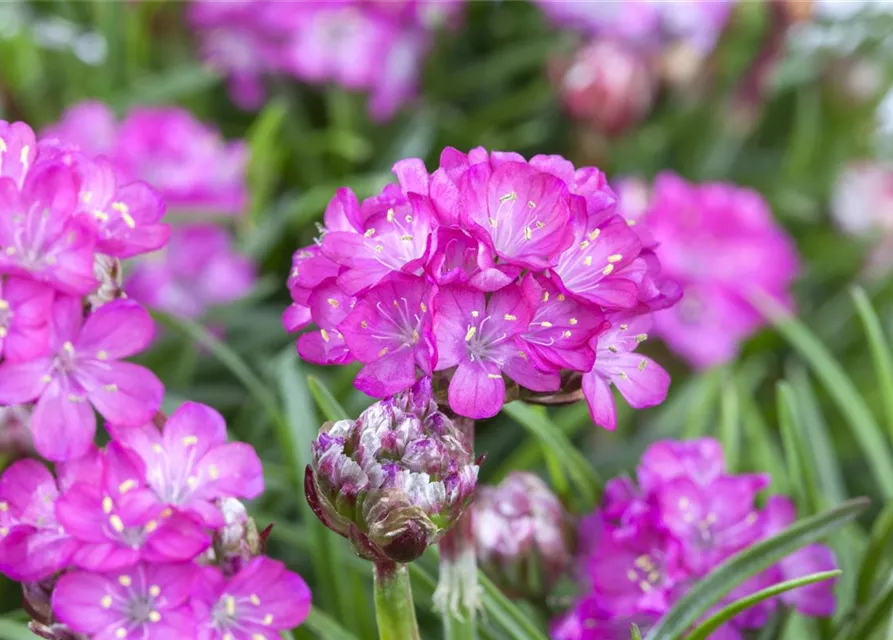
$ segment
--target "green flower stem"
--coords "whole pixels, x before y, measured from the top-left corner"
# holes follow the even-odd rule
[[[380,640],[421,640],[414,607],[407,565],[394,563],[377,563],[374,567],[374,596]]]

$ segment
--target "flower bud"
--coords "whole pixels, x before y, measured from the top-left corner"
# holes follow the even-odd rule
[[[579,50],[561,79],[560,90],[565,107],[574,117],[587,122],[606,134],[615,135],[622,133],[641,120],[649,111],[653,103],[657,88],[657,79],[647,58],[622,43],[610,40],[598,40]]]
[[[473,510],[474,535],[479,563],[490,578],[509,594],[519,597],[539,597],[547,594],[568,567],[571,560],[575,535],[574,523],[557,498],[540,478],[527,472],[513,472],[497,487],[480,486]]]
[[[92,311],[111,301],[126,297],[123,287],[123,271],[119,259],[102,254],[96,254],[94,260],[94,274],[99,283],[99,287],[87,297]]]
[[[374,404],[353,421],[345,420],[325,424],[313,445],[312,460],[305,477],[307,498],[316,515],[332,530],[351,540],[360,556],[376,562],[393,561],[404,563],[415,559],[453,525],[470,502],[475,488],[478,469],[460,432],[446,415],[438,411],[432,397],[430,380],[424,379],[410,390]]]

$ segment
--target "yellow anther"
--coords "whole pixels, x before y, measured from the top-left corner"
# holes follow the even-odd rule
[[[183,446],[192,446],[198,444],[199,439],[196,435],[190,435],[183,438],[182,441]]]
[[[422,312],[426,312],[428,311],[428,307],[425,302],[421,302],[420,304],[420,308]]]
[[[590,241],[594,241],[600,234],[600,229],[594,229],[588,236],[588,237]]]
[[[557,300],[561,302],[565,301],[566,300],[566,296],[564,294],[560,294],[557,296]]]
[[[105,496],[102,501],[102,506],[104,514],[110,514],[113,509],[113,502],[110,496]]]
[[[543,321],[540,323],[542,327],[549,328],[550,328],[553,326],[551,322],[547,321]]]
[[[219,468],[215,465],[209,465],[208,471],[209,477],[213,480],[217,480],[219,477]]]
[[[366,320],[362,320],[364,321],[361,321],[361,328],[365,329],[368,328],[368,323]]]
[[[118,488],[120,493],[124,494],[138,486],[136,481],[132,479],[127,479],[120,484]]]
[[[569,319],[569,323],[571,326],[575,326],[578,324],[578,320],[577,319],[572,317],[572,318]]]
[[[530,226],[526,226],[524,229],[524,236],[526,240],[531,240],[532,238],[532,230]]]
[[[572,332],[569,330],[565,330],[562,335],[563,338],[568,338],[572,336]]]
[[[493,228],[497,228],[497,221],[493,218],[488,218],[489,225]]]
[[[550,296],[549,292],[548,291],[544,291],[542,300],[543,302],[547,302],[549,300]]]
[[[249,598],[250,603],[255,606],[259,606],[261,603],[260,597],[255,594],[251,594]]]
[[[109,521],[112,527],[115,531],[119,533],[123,531],[125,527],[121,519],[117,514],[114,514],[109,517]]]
[[[170,517],[173,513],[173,510],[170,508],[165,508],[160,514],[161,519],[162,518],[166,518]]]
[[[690,502],[688,498],[686,497],[683,497],[679,498],[678,503],[679,508],[684,509],[688,508],[690,506]]]
[[[591,255],[589,255],[583,260],[583,264],[586,266],[591,266],[593,262],[593,259]]]
[[[127,575],[121,575],[118,579],[119,584],[120,584],[125,587],[130,587],[132,584],[132,579]]]
[[[608,264],[602,271],[602,272],[605,276],[609,275],[613,272],[614,268],[614,264]]]
[[[488,378],[491,379],[500,379],[503,377],[499,374],[488,374]]]
[[[233,597],[228,595],[223,597],[226,613],[231,617],[235,615],[235,607],[236,603]]]
[[[401,236],[401,241],[412,241],[414,238],[414,236],[410,234],[406,234],[406,235]]]
[[[638,581],[639,577],[638,573],[634,570],[633,569],[629,569],[626,574],[628,579],[632,582],[634,582]]]
[[[467,342],[471,340],[473,338],[477,331],[476,327],[472,326],[470,327],[469,327],[465,336],[465,341]]]
[[[268,626],[272,625],[274,618],[275,617],[271,614],[266,614],[263,620],[263,625]]]
[[[615,263],[621,261],[623,257],[622,254],[615,254],[608,256],[608,258],[607,259],[609,263]]]
[[[373,236],[375,232],[375,228],[370,228],[364,233],[364,237],[369,238]]]
[[[10,306],[8,301],[4,299],[0,299],[0,310],[8,310]]]
[[[20,156],[20,160],[23,164],[28,162],[28,156],[30,152],[30,145],[24,145],[21,151]]]
[[[72,355],[73,355],[75,351],[74,346],[70,341],[65,341],[62,347],[62,348],[67,354]]]
[[[102,607],[107,609],[111,607],[113,603],[113,599],[110,595],[106,595],[101,598],[100,603]]]
[[[158,597],[160,595],[161,591],[160,587],[157,585],[151,585],[149,589],[149,592],[150,596],[154,597]]]
[[[648,361],[644,359],[639,363],[638,368],[639,371],[644,371],[647,366],[648,362]]]
[[[414,220],[413,219],[412,215],[407,214],[405,217],[405,221],[408,223],[410,223]]]
[[[640,589],[644,592],[646,593],[651,592],[652,588],[651,584],[646,581],[642,580],[639,584]]]
[[[9,534],[9,529],[6,527],[0,527],[0,537],[4,537]]]
[[[195,476],[189,476],[186,481],[187,486],[190,488],[194,488],[197,486],[198,482],[198,478]]]
[[[383,245],[376,245],[375,247],[375,251],[379,253],[381,253],[382,252],[384,248]]]
[[[7,247],[5,250],[6,254],[11,256],[16,254],[16,249],[13,247]]]
[[[4,501],[3,501],[1,502],[0,503],[0,512],[7,512],[9,507],[8,503]]]
[[[96,355],[97,359],[103,361],[108,359],[108,355],[107,351],[103,350],[99,350]]]
[[[648,581],[652,583],[657,583],[660,578],[660,572],[659,572],[655,570],[648,573]]]
[[[159,454],[163,453],[163,447],[159,444],[155,443],[152,448],[154,453]]]
[[[115,637],[119,639],[123,639],[127,637],[128,633],[126,629],[122,627],[123,628],[118,628],[115,632]]]
[[[518,320],[516,316],[512,314],[505,314],[504,316],[504,320],[509,321],[513,321]]]
[[[109,392],[111,393],[116,392],[119,390],[118,385],[114,383],[110,383],[103,386],[104,391]]]
[[[643,333],[636,336],[636,342],[639,343],[646,341],[648,339],[648,335],[647,333]]]
[[[395,212],[393,208],[387,210],[386,217],[388,222],[393,222],[395,218]]]
[[[480,313],[479,311],[475,310],[474,309],[471,313],[472,317],[475,318],[479,317]]]
[[[585,240],[581,242],[579,246],[580,250],[584,250],[588,247],[590,243],[588,240]]]
[[[386,347],[382,349],[378,352],[378,357],[383,357],[389,353],[389,349],[390,348]]]
[[[328,332],[324,329],[320,329],[320,334],[324,341],[327,343],[331,340],[330,339]]]
[[[161,616],[159,612],[154,610],[148,614],[148,618],[150,622],[155,623],[159,622],[161,620]]]
[[[92,192],[88,191],[85,191],[85,192],[81,194],[81,201],[88,204],[92,199]]]

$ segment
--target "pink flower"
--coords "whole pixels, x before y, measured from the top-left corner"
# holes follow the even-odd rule
[[[261,556],[254,559],[244,566],[236,575],[227,580],[217,567],[205,567],[193,594],[191,604],[197,627],[196,640],[227,640],[234,637],[274,639],[280,637],[280,632],[292,629],[301,624],[309,614],[311,602],[310,590],[300,576],[288,571],[284,564]]]
[[[83,478],[64,493],[56,503],[56,516],[66,531],[77,543],[72,559],[73,564],[89,571],[112,571],[134,566],[140,562],[161,563],[190,561],[209,546],[210,540],[199,521],[188,515],[166,506],[146,484],[146,470],[139,456],[113,441],[108,446],[102,458],[102,468],[99,478]]]
[[[261,463],[253,448],[242,442],[226,443],[226,424],[220,414],[208,406],[187,401],[171,414],[160,433],[153,423],[139,427],[114,429],[116,440],[133,451],[141,458],[146,470],[146,483],[162,503],[194,515],[211,528],[221,527],[224,523],[221,511],[214,501],[227,497],[254,498],[263,492],[263,479]]]
[[[57,521],[54,506],[59,497],[59,488],[56,480],[44,465],[34,460],[25,459],[12,464],[0,477],[0,572],[18,581],[36,581],[44,579],[67,567],[75,548],[75,543]]]
[[[128,294],[143,304],[191,319],[199,318],[208,307],[230,303],[247,295],[253,286],[256,278],[255,268],[251,261],[235,252],[230,234],[218,225],[175,227],[167,246],[160,252],[147,256],[135,265],[125,285]]]
[[[643,453],[640,464],[637,469],[637,476],[641,487],[647,492],[657,488],[663,484],[680,477],[684,477],[700,485],[708,485],[726,472],[723,451],[718,441],[712,438],[699,438],[685,441],[666,440],[655,442]]]
[[[54,294],[50,288],[28,279],[9,277],[0,286],[0,354],[8,362],[23,362],[42,355],[49,347],[49,319]]]
[[[657,252],[664,274],[680,282],[684,290],[683,300],[674,308],[659,312],[655,317],[655,329],[671,348],[697,367],[704,368],[724,362],[734,357],[741,342],[767,323],[748,298],[758,294],[767,295],[786,306],[791,307],[789,288],[798,270],[798,260],[792,241],[773,219],[767,204],[756,192],[721,183],[691,185],[671,174],[662,174],[655,182],[651,203],[644,222],[658,245]]]
[[[374,397],[386,397],[413,385],[421,376],[431,376],[437,357],[431,319],[433,288],[424,278],[396,274],[371,290],[351,309],[338,326],[351,353],[365,365],[355,380],[356,387]]]
[[[98,101],[83,101],[66,109],[59,121],[43,133],[44,140],[54,138],[76,147],[88,155],[99,155],[108,156],[112,155],[117,135],[118,126],[114,114],[108,106]]]
[[[558,376],[537,371],[516,339],[529,324],[532,316],[531,309],[518,286],[512,285],[498,291],[487,300],[484,293],[467,287],[453,285],[442,289],[435,299],[434,333],[437,343],[438,358],[435,370],[440,371],[456,367],[449,385],[449,402],[452,409],[461,415],[478,419],[496,416],[504,401],[506,389],[503,372],[518,383],[535,390],[556,391],[559,384]]]
[[[188,603],[199,569],[191,564],[140,564],[128,569],[107,573],[73,572],[62,575],[53,592],[52,601],[53,613],[72,630],[99,639],[142,640],[149,637],[160,640],[176,640],[195,637],[196,625],[189,609]]]
[[[38,164],[27,171],[20,188],[12,177],[0,178],[0,247],[0,272],[13,275],[24,276],[46,283],[65,293],[76,295],[88,293],[97,285],[93,272],[95,238],[92,230],[74,216],[78,201],[79,181],[75,172],[61,163],[50,161]]]
[[[34,132],[28,125],[22,122],[9,123],[0,119],[0,178],[5,178],[11,180],[17,188],[22,189],[28,172],[35,161],[37,153],[37,147]]]
[[[583,376],[582,386],[593,422],[611,431],[616,428],[616,407],[610,385],[614,385],[629,404],[635,408],[645,408],[660,404],[665,399],[670,382],[669,374],[650,358],[635,353],[635,349],[648,337],[647,331],[651,323],[650,316],[631,316],[619,314],[609,317],[611,328],[592,342],[596,348],[595,362],[591,370]]]
[[[46,458],[57,461],[68,460],[84,454],[92,445],[96,423],[93,408],[114,424],[135,426],[149,420],[159,408],[163,394],[162,384],[150,370],[120,360],[144,349],[152,338],[154,327],[150,316],[134,302],[122,300],[105,304],[84,321],[81,299],[63,296],[55,301],[53,311],[50,353],[26,362],[15,363],[7,361],[0,365],[0,404],[19,404],[36,400],[32,423],[35,448]]]

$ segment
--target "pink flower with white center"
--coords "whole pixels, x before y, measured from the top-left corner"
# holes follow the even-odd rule
[[[540,271],[557,263],[557,256],[571,244],[573,237],[570,225],[572,215],[568,188],[564,182],[553,175],[540,171],[524,162],[503,162],[494,168],[490,163],[475,164],[461,177],[458,210],[463,225],[477,238],[492,248],[499,257],[509,263]]]
[[[28,279],[12,277],[7,277],[4,281],[0,281],[0,354],[8,362],[23,362],[44,354],[49,346],[49,320],[54,294],[51,288]]]
[[[437,343],[438,358],[435,370],[441,371],[455,367],[448,391],[450,407],[460,415],[477,419],[492,417],[498,413],[504,403],[506,392],[504,373],[516,382],[532,390],[555,391],[559,384],[558,376],[537,371],[516,338],[529,326],[533,312],[518,286],[511,285],[494,293],[488,300],[484,293],[467,287],[453,285],[441,289],[434,301],[434,332]]]
[[[67,567],[76,545],[56,519],[54,507],[59,495],[57,481],[44,465],[34,460],[26,459],[12,464],[0,477],[0,572],[18,581],[40,581]]]
[[[161,433],[152,423],[136,428],[123,428],[115,431],[116,440],[136,453],[142,460],[146,469],[146,483],[162,503],[196,515],[207,527],[216,528],[223,526],[224,520],[216,500],[229,497],[254,498],[264,491],[262,464],[252,446],[239,442],[227,443],[225,422],[222,416],[212,408],[198,403],[186,402],[169,416]]]
[[[187,564],[140,564],[125,570],[103,573],[76,571],[63,575],[53,590],[52,609],[58,619],[74,631],[101,640],[179,640],[196,637],[196,625],[188,605],[199,570],[195,565]]]
[[[750,296],[764,295],[787,307],[792,307],[789,288],[798,271],[798,260],[793,242],[774,220],[765,200],[756,192],[725,183],[690,184],[673,174],[661,174],[655,181],[650,207],[644,222],[658,245],[657,252],[664,275],[681,283],[685,295],[675,308],[659,312],[655,317],[655,330],[669,346],[696,367],[706,368],[734,358],[741,342],[766,324],[765,317],[751,305]]]
[[[210,545],[210,539],[199,521],[187,514],[166,506],[146,484],[146,469],[138,454],[112,441],[104,451],[99,483],[96,477],[80,479],[59,498],[56,504],[56,516],[66,531],[77,543],[71,562],[81,568],[92,571],[112,571],[133,566],[142,561],[156,563],[191,561]]]
[[[405,194],[398,186],[390,185],[381,195],[365,200],[359,214],[348,214],[348,219],[355,220],[361,225],[350,231],[330,231],[323,235],[321,247],[324,255],[346,268],[338,277],[338,284],[346,293],[354,295],[375,285],[392,273],[419,274],[426,263],[430,246],[430,237],[434,223],[433,214],[427,199],[417,194]]]
[[[0,365],[0,404],[20,404],[37,400],[31,422],[35,447],[42,456],[55,461],[64,461],[83,455],[92,446],[96,425],[93,407],[107,420],[115,424],[135,426],[148,421],[160,407],[164,386],[149,369],[120,360],[144,349],[153,337],[154,325],[149,314],[134,302],[125,300],[108,303],[89,316],[84,323],[82,303],[79,298],[61,297],[54,302],[49,354],[19,364],[7,361]]]
[[[205,567],[193,593],[191,604],[197,626],[195,638],[199,640],[278,640],[283,632],[299,626],[308,616],[311,605],[311,592],[300,576],[287,570],[283,563],[259,555],[249,562],[234,576],[227,579],[217,567]]]
[[[0,178],[8,178],[19,188],[23,187],[28,171],[35,161],[37,153],[37,147],[34,132],[26,123],[0,120]]]
[[[591,369],[595,360],[595,352],[587,343],[609,326],[600,308],[577,299],[569,298],[547,278],[538,278],[528,274],[522,283],[522,289],[534,313],[528,329],[520,336],[541,363],[541,369],[566,369],[587,372]]]
[[[329,278],[311,291],[307,301],[311,317],[320,329],[305,333],[299,337],[297,344],[298,353],[306,360],[319,364],[345,364],[355,359],[348,348],[339,326],[356,302],[354,298],[345,294],[333,278]]]
[[[370,396],[384,398],[411,386],[422,376],[430,376],[438,356],[432,332],[431,307],[434,288],[425,278],[395,274],[365,294],[338,326],[351,353],[365,365],[356,378],[355,385]]]
[[[81,178],[78,212],[93,227],[97,237],[96,251],[122,259],[157,250],[167,243],[170,232],[168,225],[159,223],[165,212],[165,205],[158,192],[144,182],[138,181],[123,185],[116,175],[114,165],[103,157],[92,160],[80,154],[76,154],[75,166]]]
[[[79,181],[75,172],[61,163],[50,161],[39,163],[28,171],[20,188],[12,178],[0,178],[0,273],[23,276],[47,283],[64,293],[82,295],[92,290],[97,284],[93,271],[95,238],[92,229],[74,217],[78,201]]]
[[[568,294],[609,309],[631,309],[637,304],[639,291],[646,269],[645,261],[638,260],[642,247],[637,235],[620,216],[601,211],[594,214],[578,210],[573,221],[573,242],[568,250],[562,253],[552,271],[557,278],[555,283]]]
[[[166,247],[159,252],[146,256],[135,265],[125,284],[126,291],[134,299],[148,306],[191,319],[199,318],[209,307],[230,303],[248,295],[256,279],[255,267],[250,260],[235,251],[230,233],[224,228],[214,225],[195,225],[175,228]]]
[[[621,313],[608,317],[612,327],[592,342],[596,350],[596,358],[592,369],[583,376],[582,387],[593,422],[609,430],[616,429],[616,405],[610,386],[615,385],[629,405],[637,409],[658,405],[665,399],[670,382],[670,375],[650,358],[635,353],[635,349],[647,338],[651,323],[651,316],[628,316]]]

